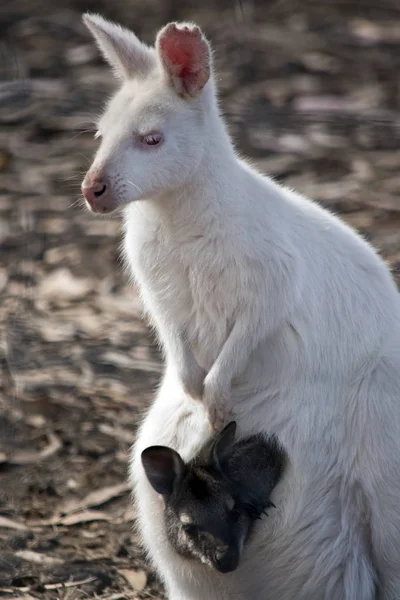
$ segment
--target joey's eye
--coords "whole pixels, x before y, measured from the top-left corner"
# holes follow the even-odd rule
[[[141,143],[147,146],[155,146],[160,144],[162,140],[163,139],[161,134],[157,133],[150,133],[152,134],[148,134],[140,136],[140,139]]]
[[[230,512],[231,517],[235,520],[239,519],[241,512],[239,508],[235,506]]]
[[[243,508],[240,503],[233,500],[232,504],[230,505],[229,512],[230,515],[233,520],[238,520],[241,516],[243,512]]]
[[[191,524],[184,524],[183,526],[183,530],[189,535],[193,535],[197,532],[197,528],[195,525]]]

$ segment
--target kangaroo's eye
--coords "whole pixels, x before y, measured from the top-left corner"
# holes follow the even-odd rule
[[[149,134],[140,136],[140,140],[142,144],[149,146],[155,146],[160,144],[162,140],[162,135],[158,133],[153,133]]]

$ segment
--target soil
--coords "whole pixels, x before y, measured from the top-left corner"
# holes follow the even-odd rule
[[[152,42],[159,27],[171,20],[193,20],[202,25],[214,45],[222,108],[240,151],[279,181],[309,195],[339,214],[377,247],[400,278],[400,81],[400,6],[397,0],[284,0],[256,2],[249,0],[145,0],[86,0],[15,0],[0,4],[0,445],[0,598],[81,600],[89,597],[105,600],[163,598],[161,586],[143,558],[132,524],[133,512],[127,484],[127,460],[138,422],[151,399],[161,373],[160,354],[141,316],[139,302],[119,259],[120,227],[119,217],[95,218],[83,209],[78,186],[96,147],[93,121],[114,84],[80,19],[81,12],[91,9],[133,28],[145,41]]]

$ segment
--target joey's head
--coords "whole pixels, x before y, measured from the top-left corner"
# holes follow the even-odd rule
[[[142,461],[148,480],[155,490],[163,499],[166,531],[169,541],[176,552],[189,559],[199,560],[223,573],[237,569],[244,545],[250,534],[255,522],[271,504],[269,496],[282,475],[286,459],[284,452],[275,439],[253,436],[234,443],[236,425],[233,421],[216,436],[205,459],[185,464],[179,454],[170,448],[153,445],[142,452]]]
[[[93,162],[82,183],[82,191],[89,209],[97,213],[108,213],[133,201],[165,194],[182,186],[200,163],[208,142],[204,124],[214,100],[211,80],[211,57],[209,45],[200,29],[196,25],[170,23],[158,32],[155,47],[146,46],[130,31],[108,21],[97,15],[85,14],[83,18],[104,56],[120,81],[119,89],[111,99],[99,122],[96,136],[101,142]]]

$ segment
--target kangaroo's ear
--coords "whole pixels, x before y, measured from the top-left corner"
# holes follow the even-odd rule
[[[156,492],[164,496],[169,497],[172,493],[174,489],[182,479],[185,473],[186,469],[184,462],[178,453],[170,448],[162,446],[152,446],[147,448],[142,452],[141,459],[145,472],[150,483]]]
[[[130,78],[136,75],[146,75],[156,62],[154,49],[147,46],[138,39],[133,32],[107,20],[96,14],[87,13],[83,15],[83,21],[92,34],[96,42],[104,57],[113,69],[118,78]]]
[[[211,53],[209,44],[200,29],[192,24],[184,24],[170,23],[159,32],[156,42],[156,47],[163,66],[171,83],[178,94],[183,97],[196,97],[204,87],[210,77],[211,63]]]
[[[237,426],[235,421],[232,421],[225,426],[216,436],[210,450],[210,461],[214,468],[221,472],[221,463],[229,454],[234,441]]]

